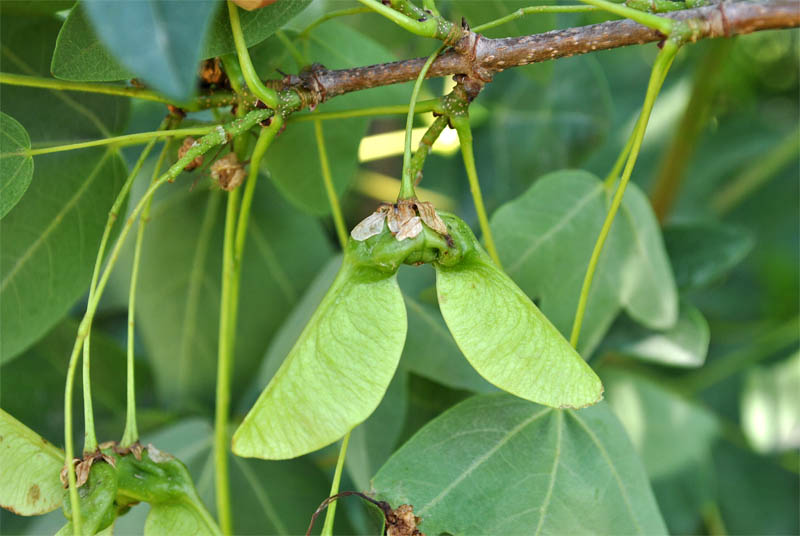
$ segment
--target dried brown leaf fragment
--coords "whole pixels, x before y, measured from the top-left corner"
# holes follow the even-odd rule
[[[216,161],[211,165],[210,172],[212,177],[219,185],[223,190],[232,191],[243,183],[246,177],[246,173],[242,163],[240,163],[235,153],[231,152]]]

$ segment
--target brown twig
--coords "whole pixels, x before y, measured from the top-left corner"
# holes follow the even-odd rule
[[[432,65],[427,76],[431,78],[459,74],[465,74],[486,81],[495,73],[513,67],[602,50],[661,41],[665,37],[657,31],[629,20],[620,20],[526,36],[495,39],[490,39],[471,32],[449,51],[441,55]],[[700,8],[679,11],[662,15],[673,19],[695,21],[696,39],[727,37],[763,30],[800,27],[800,4],[795,0],[768,0],[757,2],[724,2]],[[320,100],[355,91],[415,80],[427,58],[417,58],[402,61],[338,70],[318,69],[315,73],[315,90],[320,96]]]

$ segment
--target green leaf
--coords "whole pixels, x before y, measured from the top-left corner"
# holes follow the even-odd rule
[[[453,218],[447,218],[448,229],[455,237],[456,242],[463,241],[468,249],[460,263],[451,267],[436,265],[438,298],[442,314],[457,344],[471,364],[486,380],[502,389],[525,399],[555,407],[583,407],[598,402],[602,396],[603,388],[598,377],[574,349],[525,294],[503,271],[496,266],[463,221],[455,227]]]
[[[451,409],[427,425],[393,455],[375,476],[373,485],[379,497],[395,507],[403,503],[414,505],[415,514],[422,517],[421,529],[428,534],[572,534],[588,532],[603,534],[666,534],[665,528],[643,469],[621,426],[604,403],[579,411],[567,411],[544,408],[505,394],[474,396]]]
[[[760,453],[777,452],[800,448],[800,351],[780,362],[767,368],[756,368],[748,371],[742,396],[741,407],[743,430],[750,443]]]
[[[676,286],[658,222],[648,199],[636,185],[629,185],[625,192],[618,217],[620,221],[616,223],[617,231],[622,233],[621,241],[629,246],[628,256],[622,268],[620,295],[621,303],[631,317],[641,324],[654,329],[667,329],[674,325],[678,316],[678,299]]]
[[[220,272],[223,235],[224,203],[220,192],[195,191],[191,193],[182,187],[166,192],[154,204],[143,249],[138,296],[137,323],[154,370],[159,394],[169,405],[185,405],[200,401],[211,404],[216,380]],[[234,392],[242,385],[247,385],[272,335],[285,318],[285,312],[297,302],[303,290],[330,254],[331,248],[318,223],[293,210],[277,194],[266,179],[262,176],[256,191],[242,265],[235,369],[233,379]]]
[[[62,504],[63,490],[59,477],[60,471],[64,464],[64,455],[62,451],[51,444],[0,408],[0,464],[3,468],[3,477],[0,481],[0,506],[22,516],[40,515],[58,508]]]
[[[124,80],[135,77],[131,71],[122,66],[113,55],[99,39],[86,13],[83,3],[78,3],[69,13],[58,35],[51,63],[51,71],[55,77],[66,80],[81,81],[113,81]]]
[[[86,290],[109,210],[126,175],[125,166],[115,149],[95,149],[48,154],[36,157],[34,176],[26,193],[14,209],[0,221],[0,233],[4,237],[0,246],[0,316],[4,317],[0,330],[0,360],[5,361],[18,354],[50,329]],[[22,87],[5,86],[0,94],[0,109],[13,110],[15,117],[27,130],[34,147],[42,143],[65,143],[110,135],[120,130],[126,121],[129,102],[120,99]],[[59,24],[55,19],[46,18],[2,17],[0,31],[5,71],[26,74],[47,74],[49,58]]]
[[[229,456],[233,516],[236,534],[303,534],[307,528],[310,515],[328,494],[329,483],[324,474],[308,459],[274,462],[241,458]],[[146,441],[171,452],[186,464],[197,485],[197,490],[203,501],[213,509],[215,502],[212,443],[213,430],[206,420],[194,418],[179,421],[147,437]],[[337,527],[346,526],[343,520],[337,520]]]
[[[705,459],[719,433],[719,426],[716,418],[709,411],[676,393],[668,390],[656,383],[619,370],[602,374],[606,389],[606,397],[611,407],[624,426],[634,446],[641,456],[649,475],[653,478],[660,478],[684,469],[691,464]]]
[[[330,207],[321,171],[313,122],[299,122],[290,124],[285,131],[277,138],[265,159],[264,165],[282,194],[294,204],[307,212],[318,215],[329,214]],[[309,39],[307,56],[331,69],[379,63],[394,60],[393,55],[379,44],[349,27],[332,21],[315,29]],[[327,121],[323,123],[324,138],[334,184],[337,195],[341,195],[354,180],[358,164],[358,150],[361,138],[365,135],[369,120],[361,117],[337,121]],[[333,111],[399,103],[408,100],[408,93],[398,86],[370,90],[353,95],[342,96],[320,106],[321,111]],[[304,154],[298,158],[298,148],[303,148]],[[292,71],[293,66],[284,65],[284,70]],[[307,44],[298,40],[300,46]]]
[[[698,309],[686,302],[681,302],[677,321],[673,327],[663,331],[650,330],[640,326],[624,317],[617,321],[602,345],[602,350],[615,352],[647,361],[669,366],[693,368],[703,366],[709,349],[710,333],[708,323],[703,315]]]
[[[601,181],[589,173],[575,170],[564,170],[543,176],[523,195],[499,208],[492,217],[492,227],[503,266],[526,293],[537,300],[543,312],[563,334],[570,333],[586,269],[611,198]],[[635,185],[630,184],[621,207],[599,260],[590,292],[578,347],[583,355],[591,354],[624,304],[632,316],[650,326],[669,328],[677,319],[677,294],[658,229],[647,201]]]
[[[32,2],[29,0],[2,0],[0,3],[0,13],[4,15],[28,15],[51,14],[62,10],[69,9],[75,2],[75,0],[39,0]]]
[[[117,478],[117,470],[111,465],[101,460],[97,460],[92,464],[87,482],[79,490],[79,496],[82,533],[87,536],[92,536],[112,526],[117,515],[116,502],[118,485]],[[75,533],[71,522],[72,512],[70,504],[70,498],[68,490],[63,490],[64,500],[63,508],[65,515],[70,521],[58,532],[56,536],[68,536]]]
[[[0,97],[0,109],[13,111],[14,118],[22,124],[29,134],[34,148],[44,145],[63,144],[112,136],[121,133],[127,122],[131,99],[104,95],[4,85]],[[2,45],[3,71],[25,75],[50,76],[50,61],[62,22],[54,17],[1,17],[0,22],[0,41]],[[31,39],[30,35],[36,35],[37,39]]]
[[[209,0],[194,0],[189,9],[184,3],[165,0],[127,0],[112,2],[101,0],[84,0],[83,6],[98,36],[120,63],[157,90],[178,100],[188,99],[194,91],[197,74],[197,64],[201,58],[204,37],[213,17],[215,8],[221,8],[220,4]]]
[[[703,287],[721,278],[744,259],[754,246],[753,234],[743,228],[712,222],[689,222],[671,224],[664,228],[664,239],[675,274],[676,282],[681,289],[694,289]]]
[[[283,26],[310,4],[312,0],[281,0],[268,6],[252,11],[239,10],[240,22],[246,43],[248,47],[254,46],[267,38]],[[207,58],[224,55],[235,51],[235,46],[231,32],[229,18],[227,9],[219,9],[208,28],[208,35],[202,53],[202,58]]]
[[[239,456],[278,459],[292,458],[316,450],[334,442],[368,417],[379,404],[390,382],[399,361],[406,335],[406,315],[401,293],[394,274],[389,274],[355,263],[352,251],[356,244],[351,239],[340,271],[331,287],[280,368],[267,386],[234,435],[232,451]]]
[[[2,131],[0,141],[0,219],[6,215],[19,201],[29,186],[33,173],[33,158],[24,153],[31,147],[29,135],[22,125],[10,116],[0,111],[0,127]]]

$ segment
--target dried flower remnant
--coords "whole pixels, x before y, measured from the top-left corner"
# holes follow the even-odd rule
[[[192,147],[196,146],[198,142],[192,137],[186,137],[178,151],[178,159],[183,158],[186,154]],[[184,171],[192,171],[197,168],[203,164],[204,159],[203,155],[199,155],[184,167]]]
[[[226,76],[221,66],[221,62],[219,58],[210,58],[212,59],[207,59],[202,62],[199,71],[199,76],[205,86],[216,85],[223,85],[226,80]]]
[[[95,452],[85,454],[83,459],[73,458],[72,463],[75,468],[76,478],[76,487],[80,487],[87,482],[93,463],[99,460],[104,461],[116,468],[116,461],[113,457],[101,452],[99,449]],[[60,479],[64,488],[68,488],[69,484],[68,477],[68,466],[65,464],[60,473]]]
[[[386,531],[386,536],[426,536],[417,527],[422,522],[421,518],[414,515],[412,505],[403,504],[390,513],[385,516],[387,524]]]
[[[399,200],[396,204],[381,204],[376,211],[363,220],[351,230],[351,237],[360,242],[383,232],[383,225],[385,220],[389,230],[398,241],[416,237],[422,232],[424,223],[433,230],[443,236],[448,237],[447,226],[438,214],[432,204],[427,202],[421,202],[415,199]]]
[[[246,172],[235,153],[230,152],[212,164],[210,170],[211,175],[223,190],[232,191],[243,183],[246,176]]]

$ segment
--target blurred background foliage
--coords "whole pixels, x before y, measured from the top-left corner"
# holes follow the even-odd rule
[[[670,534],[798,534],[800,416],[798,199],[799,33],[791,29],[688,45],[679,55],[654,110],[632,181],[654,201],[679,299],[678,319],[659,330],[616,304],[596,325],[596,340],[581,349],[605,381],[607,399],[641,457]],[[182,178],[156,201],[146,239],[138,302],[137,387],[142,437],[186,461],[204,500],[214,508],[210,445],[216,347],[223,200],[202,171]],[[582,169],[604,178],[627,139],[640,106],[656,47],[652,43],[499,72],[471,107],[476,156],[488,211],[511,210],[542,177],[557,170]],[[337,245],[324,194],[311,123],[291,124],[268,153],[257,198],[243,273],[233,392],[238,419],[273,373],[335,274]],[[409,337],[397,377],[377,413],[353,434],[344,489],[369,489],[371,478],[391,454],[427,422],[475,393],[495,390],[468,367],[437,314],[432,270],[403,267],[400,276],[409,311]],[[323,12],[350,6],[350,2],[315,0],[277,35],[255,43],[250,52],[262,77],[302,68],[284,45],[289,39],[307,60],[342,68],[430,54],[436,44],[411,36],[377,15],[360,15],[327,22],[306,35],[300,32]],[[334,446],[292,462],[233,461],[233,504],[241,532],[301,532],[319,501],[325,497],[337,450]],[[403,117],[325,121],[327,149],[349,227],[396,193],[401,162]],[[22,353],[2,359],[2,407],[55,444],[62,444],[63,378],[79,315],[85,303],[82,298]],[[130,258],[130,247],[107,292],[93,331],[93,381],[100,439],[118,438],[124,422],[124,341]],[[532,263],[552,269],[510,274],[548,311],[554,302],[572,304],[578,297],[548,293],[548,289],[572,289],[566,278],[585,269],[585,252],[576,245],[581,239],[593,243],[602,220],[588,220],[557,241]],[[475,223],[474,209],[452,131],[446,131],[426,165],[420,196]],[[595,13],[578,15],[533,15],[490,31],[489,36],[526,34],[608,20]],[[457,0],[438,3],[446,16],[479,24],[531,3]],[[319,107],[322,112],[407,102],[408,84],[345,95]],[[62,524],[60,511],[32,521],[1,511],[3,533],[51,533]],[[162,106],[134,100],[123,132],[154,131],[165,113]],[[375,526],[373,514],[349,500],[341,506],[336,531],[362,533]],[[42,51],[40,71],[46,74],[60,26],[58,14],[42,23],[30,18]],[[22,121],[36,103],[36,89],[12,94],[4,88],[3,110]],[[541,232],[535,213],[518,210],[508,222],[493,216],[493,227],[511,226],[534,241]],[[135,509],[117,523],[116,534],[133,532],[144,513]],[[442,95],[451,82],[439,79],[426,83],[424,99]],[[142,194],[156,159],[152,156],[134,187],[133,200]],[[16,23],[4,16],[4,52]],[[130,170],[140,149],[127,147],[122,153]],[[190,115],[186,123],[215,119],[207,112]],[[602,295],[587,318],[600,318]],[[431,119],[421,114],[416,125],[423,128]],[[3,71],[14,70],[8,57],[3,57]],[[504,255],[524,246],[512,242]],[[524,286],[533,277],[536,294]]]

